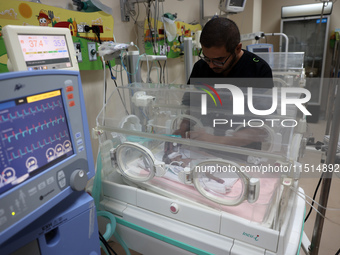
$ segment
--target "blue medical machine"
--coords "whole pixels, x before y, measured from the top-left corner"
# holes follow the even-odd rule
[[[72,41],[69,30],[65,29],[8,26],[3,29],[5,42],[10,62],[10,70],[15,72],[5,73],[0,75],[0,194],[0,254],[76,254],[100,254],[100,249],[95,205],[92,198],[84,191],[88,180],[94,176],[94,165],[80,75],[77,69]]]
[[[259,43],[255,44],[247,45],[246,48],[248,51],[256,53],[265,53],[274,52],[272,44],[262,43]]]

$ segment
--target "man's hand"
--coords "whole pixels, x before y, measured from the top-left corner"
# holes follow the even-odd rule
[[[176,135],[181,135],[182,138],[186,138],[186,132],[190,130],[190,120],[185,118],[183,118],[179,126],[179,129],[175,130],[173,134]]]
[[[190,131],[186,132],[186,136],[185,137],[190,139],[202,141],[214,143],[220,143],[217,141],[224,137],[216,136],[207,133],[205,130],[205,129],[202,128],[194,131]]]

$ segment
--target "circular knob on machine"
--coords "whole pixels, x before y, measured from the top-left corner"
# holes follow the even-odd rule
[[[85,189],[88,179],[87,180],[87,175],[84,170],[83,170],[77,169],[79,170],[75,170],[71,175],[70,180],[70,185],[73,190],[77,191],[81,191]]]

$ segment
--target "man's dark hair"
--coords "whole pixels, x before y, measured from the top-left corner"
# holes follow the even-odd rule
[[[204,27],[201,34],[200,42],[203,46],[208,48],[213,47],[220,47],[224,46],[227,52],[232,53],[240,42],[240,33],[238,28],[235,22],[227,18],[220,17],[214,18],[207,22]]]

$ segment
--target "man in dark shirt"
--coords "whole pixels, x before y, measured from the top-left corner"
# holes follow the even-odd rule
[[[235,22],[227,18],[217,18],[211,19],[204,27],[200,39],[202,49],[199,55],[201,59],[194,65],[189,82],[196,78],[261,78],[261,82],[253,81],[251,87],[262,88],[273,88],[272,71],[268,63],[256,55],[248,51],[242,49],[239,30]],[[189,121],[183,120],[177,133],[192,139],[236,146],[244,146],[261,141],[265,135],[261,129],[257,128],[245,128],[235,132],[233,136],[217,136],[205,133],[204,130],[189,131]],[[236,86],[243,87],[249,87],[249,83],[243,83],[243,79]]]
[[[200,41],[202,48],[199,61],[195,63],[190,78],[219,78],[223,77],[236,78],[272,78],[272,71],[268,64],[263,59],[252,53],[242,49],[242,44],[240,41],[240,35],[238,27],[232,20],[225,18],[215,18],[207,22],[202,31]],[[265,87],[272,86],[267,84]]]

